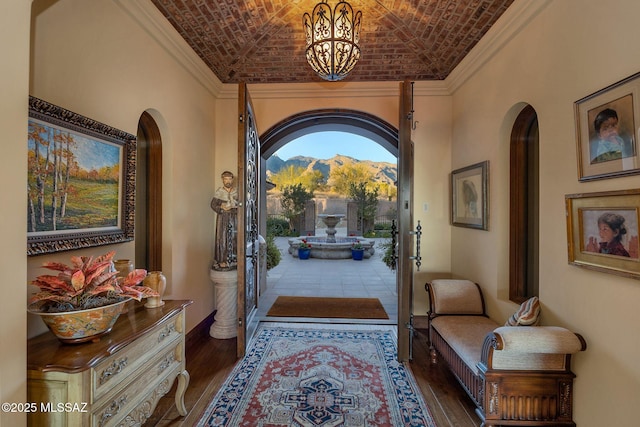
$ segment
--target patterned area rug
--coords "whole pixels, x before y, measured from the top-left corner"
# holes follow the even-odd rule
[[[238,363],[200,419],[198,426],[256,426],[269,427],[281,426],[310,427],[419,426],[436,427],[411,372],[396,359],[396,337],[391,331],[313,329],[305,328],[261,326],[258,331],[245,357]]]

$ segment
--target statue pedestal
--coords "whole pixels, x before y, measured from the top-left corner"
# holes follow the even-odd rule
[[[215,320],[210,329],[210,336],[217,339],[225,339],[237,337],[237,270],[222,271],[214,270],[210,270],[210,277],[214,285],[216,301],[216,311]]]

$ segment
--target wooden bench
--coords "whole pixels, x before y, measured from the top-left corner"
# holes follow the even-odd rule
[[[476,412],[483,422],[482,426],[576,426],[572,419],[574,374],[570,369],[571,355],[587,348],[583,337],[564,328],[551,326],[501,326],[486,315],[484,302],[480,286],[467,280],[433,280],[424,286],[429,295],[429,337],[432,363],[436,363],[438,354],[445,360],[455,376],[476,405]]]

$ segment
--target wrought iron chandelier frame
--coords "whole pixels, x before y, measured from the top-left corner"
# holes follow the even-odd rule
[[[359,45],[359,40],[362,15],[361,11],[355,12],[349,3],[341,0],[332,11],[328,1],[324,0],[315,6],[311,15],[307,12],[303,16],[303,23],[306,39],[306,59],[314,71],[325,80],[336,81],[344,79],[353,69],[360,58],[361,52]]]

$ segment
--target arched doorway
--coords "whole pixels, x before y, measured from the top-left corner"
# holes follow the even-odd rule
[[[320,131],[341,131],[351,133],[365,137],[378,143],[393,155],[398,157],[398,130],[387,122],[373,115],[356,110],[340,109],[323,109],[321,110],[311,110],[289,117],[274,125],[260,136],[261,145],[260,151],[261,163],[260,170],[261,188],[266,189],[266,160],[280,148],[289,142],[305,134]],[[266,198],[261,196],[260,215],[259,221],[261,230],[266,230]]]
[[[308,111],[286,118],[261,135],[261,166],[260,175],[262,192],[266,193],[266,166],[267,160],[282,147],[302,136],[312,133],[334,131],[358,135],[375,142],[388,151],[396,160],[398,156],[398,130],[388,123],[374,116],[359,111],[340,109],[328,109]],[[261,231],[267,229],[267,209],[265,193],[260,198],[260,215],[259,222]],[[390,318],[395,322],[397,310],[397,293],[393,302],[394,307],[390,313]],[[265,271],[264,277],[260,277],[260,285],[261,293],[266,290],[267,279]],[[388,270],[392,277],[393,292],[397,292],[397,284],[394,271]],[[285,252],[284,257],[291,256]]]
[[[395,156],[398,156],[398,130],[387,122],[377,117],[357,110],[337,109],[325,109],[321,110],[312,110],[291,116],[276,124],[260,136],[261,146],[261,156],[264,160],[269,157],[285,144],[306,133],[329,130],[351,132],[368,138],[377,142]]]

